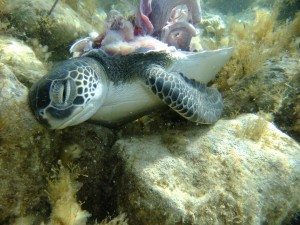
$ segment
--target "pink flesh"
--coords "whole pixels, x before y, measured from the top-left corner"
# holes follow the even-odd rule
[[[161,41],[169,44],[170,45],[182,50],[188,51],[191,40],[192,37],[196,36],[196,30],[192,24],[185,22],[178,22],[171,24],[167,25],[162,29],[161,40]]]
[[[136,24],[138,32],[137,31],[136,35],[143,35],[152,34],[154,29],[154,28],[148,16],[149,16],[152,11],[151,4],[152,1],[150,0],[141,0],[140,3],[139,10],[136,16]]]
[[[112,42],[109,44],[104,45],[102,48],[105,52],[111,55],[126,55],[135,52],[140,49],[144,49],[156,51],[171,51],[172,49],[166,44],[150,36],[138,36],[132,41],[128,42],[124,41]]]
[[[152,12],[149,16],[150,20],[152,23],[154,27],[154,32],[155,32],[159,33],[164,26],[167,25],[168,20],[172,17],[172,12],[174,8],[180,5],[185,5],[188,10],[188,18],[192,19],[191,20],[186,22],[190,22],[193,24],[197,24],[200,20],[200,8],[197,2],[197,0],[152,0],[151,3]]]
[[[141,0],[139,10],[137,14],[136,21],[135,35],[152,35],[154,31],[154,34],[159,37],[160,40],[170,45],[183,50],[188,50],[190,42],[192,37],[196,35],[196,31],[193,25],[194,24],[200,21],[200,8],[196,0]],[[186,6],[187,11],[183,13],[180,6]],[[184,26],[178,24],[182,22],[186,24]]]
[[[124,55],[134,52],[140,48],[144,48],[158,51],[165,50],[168,46],[173,46],[178,49],[189,50],[189,45],[192,37],[196,35],[196,31],[193,25],[193,23],[199,22],[200,11],[196,0],[141,0],[134,26],[131,22],[124,18],[122,14],[115,10],[112,10],[107,20],[107,28],[105,32],[101,34],[92,41],[92,46],[95,48],[101,48],[111,55],[119,54]],[[187,11],[183,14],[180,7],[182,5],[186,5]],[[151,37],[154,31],[160,32],[156,34],[158,39]],[[84,48],[78,44],[81,54],[84,53]]]

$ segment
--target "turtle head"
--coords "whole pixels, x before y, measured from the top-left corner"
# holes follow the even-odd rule
[[[79,57],[62,62],[61,64],[55,67],[46,75],[33,85],[29,94],[29,103],[32,110],[38,120],[43,124],[52,129],[62,129],[66,127],[78,124],[90,118],[98,109],[103,104],[107,89],[107,79],[105,71],[99,62],[91,58],[85,57]]]

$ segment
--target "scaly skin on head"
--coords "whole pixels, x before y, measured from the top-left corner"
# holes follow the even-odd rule
[[[36,83],[32,87],[29,94],[29,103],[37,119],[42,123],[52,129],[60,129],[83,122],[92,116],[102,103],[105,97],[102,93],[106,93],[107,83],[107,79],[106,74],[102,66],[93,59],[84,57],[80,57],[64,61],[58,66],[52,69],[49,73]]]

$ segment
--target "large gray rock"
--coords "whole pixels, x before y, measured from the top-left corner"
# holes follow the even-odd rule
[[[78,126],[70,127],[62,131],[58,131],[55,140],[58,151],[60,152],[59,157],[65,166],[72,165],[77,166],[77,173],[84,175],[78,177],[78,180],[82,185],[77,194],[78,199],[82,204],[83,209],[87,210],[92,215],[99,220],[101,220],[107,217],[107,210],[111,210],[111,205],[109,201],[110,197],[108,190],[110,187],[109,179],[111,171],[106,170],[107,162],[106,161],[107,155],[115,141],[115,135],[110,129],[94,124],[85,123]]]
[[[31,38],[37,38],[42,45],[47,45],[52,53],[52,58],[61,60],[69,57],[68,49],[77,38],[88,36],[90,32],[95,31],[100,32],[103,25],[103,19],[96,12],[96,8],[90,9],[89,19],[93,18],[93,25],[87,21],[87,15],[85,18],[63,1],[59,1],[50,16],[49,13],[51,8],[52,8],[54,1],[34,0],[12,0],[7,2],[3,10],[3,14],[7,14],[11,25],[16,28],[17,35],[24,36]],[[86,6],[92,1],[82,3]],[[72,2],[76,4],[76,0]]]
[[[50,168],[46,165],[52,162],[54,154],[51,154],[50,149],[51,140],[48,134],[37,122],[30,112],[27,102],[27,95],[28,91],[26,87],[21,84],[9,68],[3,64],[0,64],[0,177],[1,181],[0,190],[0,222],[7,218],[15,216],[23,215],[39,206],[46,205],[40,200],[46,197],[44,190],[47,184],[46,178],[47,172]]]
[[[46,69],[42,62],[38,60],[33,50],[23,42],[15,38],[10,37],[6,36],[0,36],[0,51],[1,53],[0,58],[0,62],[6,65],[22,83],[29,87],[46,73]]]
[[[47,218],[50,214],[46,190],[48,185],[48,180],[52,169],[56,167],[58,161],[67,167],[76,168],[76,172],[85,175],[78,178],[83,184],[78,194],[80,202],[86,202],[82,206],[101,219],[106,217],[106,211],[102,210],[107,204],[104,200],[105,196],[103,181],[108,175],[104,174],[104,165],[103,160],[107,151],[112,145],[115,140],[113,132],[109,129],[91,124],[84,124],[61,131],[51,131],[41,126],[34,117],[28,105],[28,89],[16,78],[17,73],[24,83],[29,84],[41,76],[40,72],[44,69],[43,64],[35,58],[31,49],[16,39],[5,37],[0,37],[0,49],[7,54],[0,57],[0,178],[1,182],[0,189],[0,224],[12,218],[34,214],[37,218],[42,217]],[[15,50],[15,58],[9,60]]]
[[[300,122],[298,101],[300,82],[300,59],[284,56],[280,58],[267,61],[263,67],[256,73],[247,76],[237,81],[235,81],[233,86],[229,90],[224,92],[224,98],[225,106],[224,115],[234,115],[242,112],[253,113],[260,111],[269,113],[273,116],[275,122],[279,128],[295,136],[300,140],[300,133],[299,124]]]
[[[300,146],[292,139],[280,131],[272,124],[254,114],[245,114],[233,120],[221,120],[212,126],[191,127],[179,128],[167,131],[161,130],[151,135],[145,136],[124,138],[117,141],[113,149],[111,162],[114,166],[119,165],[119,169],[115,169],[116,193],[116,198],[120,211],[128,213],[130,224],[247,224],[279,224],[290,219],[299,210],[300,192]]]
[[[238,13],[246,9],[253,4],[253,1],[249,0],[234,0],[230,1],[222,0],[203,0],[203,4],[202,5],[205,10],[206,8],[207,7],[212,9],[216,9],[223,13]]]

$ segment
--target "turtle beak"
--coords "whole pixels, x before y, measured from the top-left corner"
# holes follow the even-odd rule
[[[41,80],[34,84],[31,88],[29,92],[29,97],[28,102],[29,100],[29,105],[33,113],[39,122],[47,127],[51,127],[47,120],[43,117],[45,109],[49,106],[50,102],[51,102],[49,94],[50,87],[52,82],[53,81],[42,78]]]

